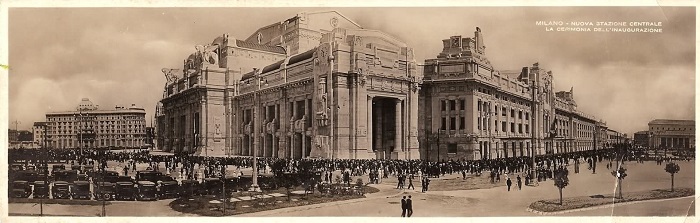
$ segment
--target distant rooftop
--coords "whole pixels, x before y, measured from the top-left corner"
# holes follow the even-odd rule
[[[656,124],[654,125],[668,124],[687,125],[695,125],[695,121],[693,120],[681,120],[663,119],[655,119],[648,123],[649,125]]]

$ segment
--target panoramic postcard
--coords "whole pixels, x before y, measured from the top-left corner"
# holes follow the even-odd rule
[[[25,216],[116,217],[310,217],[422,217],[667,216],[695,216],[695,132],[696,8],[690,7],[470,7],[442,7],[232,8],[8,8],[9,62],[2,68],[8,73],[8,132],[6,152],[6,208],[9,218],[31,220]]]

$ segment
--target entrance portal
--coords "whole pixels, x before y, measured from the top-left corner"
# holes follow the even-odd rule
[[[397,99],[384,97],[374,97],[372,100],[372,107],[371,128],[372,126],[371,145],[372,151],[374,151],[377,159],[397,159],[399,149],[396,148],[397,119],[396,117],[397,111],[397,104],[399,107],[401,103],[397,103]]]

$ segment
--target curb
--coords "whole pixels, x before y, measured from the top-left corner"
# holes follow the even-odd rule
[[[314,204],[310,205],[301,206],[285,208],[265,211],[259,212],[248,213],[234,216],[241,217],[264,216],[268,216],[274,214],[278,214],[289,213],[298,211],[302,211],[320,208],[326,206],[347,204],[356,203],[364,201],[396,196],[403,194],[405,191],[402,190],[395,194],[383,196],[372,197],[347,200],[334,202]]]
[[[688,196],[684,197],[680,197],[661,199],[647,200],[637,201],[625,202],[609,204],[602,205],[590,207],[574,209],[560,211],[552,212],[547,212],[535,210],[528,207],[526,211],[541,215],[548,216],[561,214],[568,213],[584,211],[594,210],[613,207],[616,206],[621,206],[635,204],[639,203],[656,202],[676,200],[689,198],[693,198],[696,196]]]

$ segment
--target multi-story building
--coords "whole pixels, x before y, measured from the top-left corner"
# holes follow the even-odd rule
[[[666,148],[670,149],[679,148],[695,148],[695,120],[678,120],[656,119],[648,123],[649,129],[649,137],[650,149],[657,149]]]
[[[417,124],[417,98],[418,84],[422,78],[416,68],[412,49],[398,39],[380,31],[365,29],[335,11],[315,13],[301,13],[281,23],[277,22],[262,28],[245,40],[239,40],[224,34],[185,61],[185,72],[164,69],[169,81],[158,109],[158,146],[163,150],[175,152],[191,152],[203,155],[252,155],[255,150],[259,156],[268,157],[373,158],[418,159]]]
[[[162,69],[168,81],[156,110],[156,144],[159,149],[176,153],[183,152],[209,156],[231,155],[294,158],[316,157],[321,158],[435,159],[479,159],[544,154],[589,150],[602,147],[607,143],[607,128],[604,122],[577,110],[572,91],[554,92],[552,72],[540,67],[538,63],[512,71],[495,69],[486,56],[486,48],[481,30],[477,28],[473,38],[452,37],[443,41],[443,51],[434,59],[427,59],[422,69],[416,69],[412,48],[400,40],[380,31],[368,30],[338,13],[332,12],[301,13],[287,20],[262,27],[243,41],[225,34],[215,39],[210,45],[194,47],[198,50],[186,58],[182,69]]]
[[[638,147],[647,148],[649,148],[649,131],[639,131],[635,133],[634,134],[634,145]]]
[[[117,106],[112,110],[101,110],[88,99],[84,97],[75,111],[51,112],[46,114],[46,122],[47,126],[46,138],[51,148],[108,148],[112,147],[121,148],[142,148],[145,144],[145,130],[146,126],[145,117],[145,110],[132,104],[128,109],[122,106]]]
[[[419,109],[419,114],[425,114],[424,118],[418,120],[421,149],[424,148],[422,158],[433,160],[454,159],[482,159],[517,156],[531,155],[533,151],[537,154],[546,154],[568,152],[594,149],[595,133],[597,128],[604,128],[604,122],[596,120],[593,116],[578,111],[573,96],[573,88],[568,92],[554,92],[553,73],[541,67],[537,63],[519,70],[497,70],[490,63],[486,54],[486,48],[481,30],[477,26],[473,39],[456,36],[443,40],[443,51],[434,59],[425,60],[424,78]]]
[[[43,148],[44,146],[45,134],[46,126],[49,124],[46,122],[34,122],[33,126],[32,127],[33,137],[34,147],[37,148]]]

